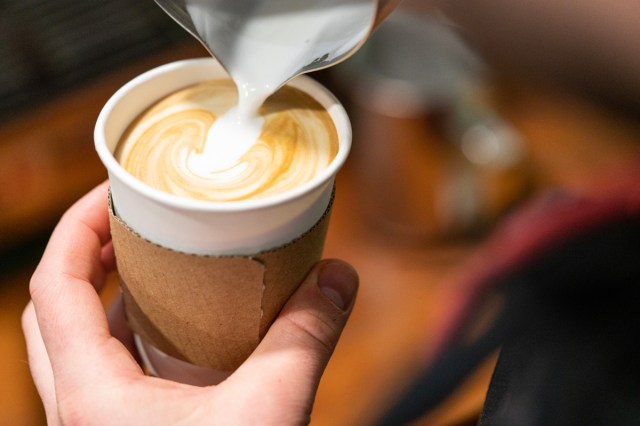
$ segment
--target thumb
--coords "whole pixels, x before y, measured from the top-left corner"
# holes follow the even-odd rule
[[[236,373],[242,377],[251,377],[254,382],[260,382],[262,390],[274,397],[280,399],[279,403],[292,403],[298,406],[307,404],[310,409],[321,376],[331,356],[353,307],[358,286],[358,276],[355,270],[347,263],[337,260],[324,260],[315,265],[305,280],[285,305],[263,340],[251,356]]]
[[[352,308],[358,285],[358,276],[355,270],[348,264],[339,260],[324,260],[315,265],[305,280],[284,307],[262,342],[259,349],[258,354],[264,351],[280,351],[286,349],[305,352],[307,356],[313,356],[327,355],[327,361],[332,352],[345,325]]]

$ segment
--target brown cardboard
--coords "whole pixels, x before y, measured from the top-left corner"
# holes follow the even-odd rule
[[[128,321],[133,331],[166,354],[193,364],[218,370],[231,371],[238,367],[250,354],[264,335],[282,307],[321,256],[333,201],[333,197],[324,214],[314,226],[301,236],[278,248],[248,256],[199,256],[175,251],[147,241],[138,235],[119,218],[109,196],[110,225]]]

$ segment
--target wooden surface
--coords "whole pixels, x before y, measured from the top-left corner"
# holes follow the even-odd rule
[[[367,425],[381,413],[428,357],[435,325],[456,292],[455,274],[463,267],[465,259],[481,246],[482,240],[407,241],[361,218],[376,216],[374,211],[363,212],[361,175],[351,159],[339,176],[337,197],[325,253],[326,257],[339,257],[351,262],[360,272],[361,288],[353,315],[320,386],[312,420],[314,425]],[[0,128],[0,175],[5,179],[0,186],[2,245],[4,250],[0,291],[0,425],[44,425],[42,408],[30,378],[20,323],[20,314],[28,299],[28,281],[39,256],[39,246],[29,250],[15,251],[20,241],[32,239],[48,229],[67,205],[104,177],[104,172],[93,153],[91,130],[99,109],[110,94],[130,77],[151,66],[177,58],[201,53],[197,47],[190,46],[151,58],[79,90]],[[617,165],[638,154],[640,131],[637,125],[594,106],[559,93],[541,91],[518,84],[500,84],[493,90],[498,108],[523,133],[528,147],[537,190],[560,185],[588,191],[606,191],[601,178]],[[491,356],[451,397],[419,423],[425,425],[449,425],[473,422],[482,404],[494,360]],[[48,168],[31,170],[25,175],[20,168],[11,169],[16,159],[42,158],[53,145],[65,159]],[[51,141],[50,123],[57,123],[60,134]],[[115,291],[115,280],[111,280],[105,300]],[[419,198],[421,188],[417,185],[413,191]],[[397,182],[398,185],[415,185],[411,182]],[[68,148],[63,140],[73,140]]]

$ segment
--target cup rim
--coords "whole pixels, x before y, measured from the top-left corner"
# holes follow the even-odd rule
[[[299,198],[330,182],[346,161],[351,147],[352,129],[345,109],[338,99],[325,87],[310,77],[303,75],[297,76],[286,84],[299,89],[310,95],[325,108],[330,115],[338,133],[338,152],[332,162],[318,175],[309,181],[285,192],[262,198],[230,201],[212,201],[192,199],[164,192],[137,179],[120,165],[107,145],[105,130],[110,115],[123,99],[136,87],[161,75],[176,72],[180,68],[201,66],[205,62],[224,69],[213,57],[204,57],[176,61],[161,65],[145,72],[132,79],[115,92],[105,104],[97,118],[94,134],[95,148],[102,162],[108,171],[137,192],[155,201],[173,208],[194,211],[223,211],[227,212],[257,210],[285,203]]]

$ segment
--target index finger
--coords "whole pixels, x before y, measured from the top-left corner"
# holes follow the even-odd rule
[[[31,280],[30,289],[39,325],[57,382],[58,376],[65,375],[79,379],[93,370],[105,370],[96,366],[98,360],[113,359],[104,355],[104,348],[117,349],[110,341],[117,342],[110,334],[106,315],[96,289],[104,282],[107,272],[102,263],[102,247],[110,242],[109,222],[107,206],[107,184],[103,183],[85,196],[66,212],[53,232],[42,259]],[[122,352],[129,354],[121,346]],[[126,360],[133,362],[128,355]]]

